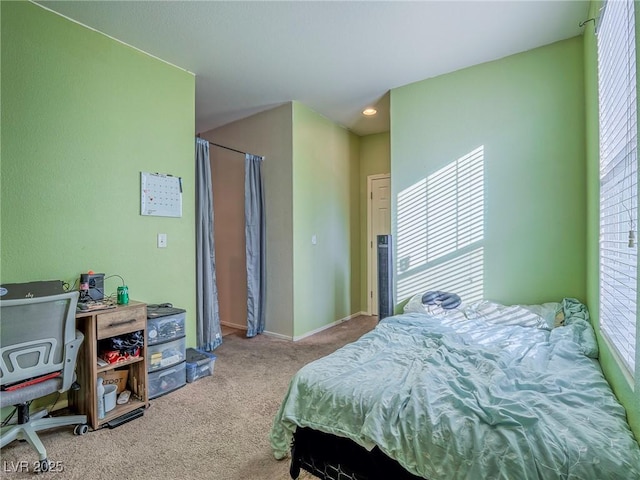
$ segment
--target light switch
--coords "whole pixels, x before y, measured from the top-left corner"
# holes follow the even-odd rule
[[[314,246],[315,245],[317,244],[317,237],[316,235],[312,235],[311,242]]]
[[[167,246],[167,234],[163,233],[158,233],[157,238],[157,247],[160,248],[166,248]]]

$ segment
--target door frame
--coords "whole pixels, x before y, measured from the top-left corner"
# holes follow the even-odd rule
[[[382,174],[367,175],[367,314],[372,316],[373,308],[372,286],[373,284],[372,278],[373,270],[372,265],[377,259],[374,248],[374,240],[372,230],[372,192],[373,194],[372,185],[373,181],[376,180],[388,178],[390,181],[390,173],[386,173]]]

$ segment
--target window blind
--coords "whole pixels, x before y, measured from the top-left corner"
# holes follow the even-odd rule
[[[601,14],[597,32],[600,146],[600,329],[608,339],[632,374],[635,370],[636,329],[637,251],[636,227],[637,223],[637,106],[634,2],[629,0],[607,2]]]

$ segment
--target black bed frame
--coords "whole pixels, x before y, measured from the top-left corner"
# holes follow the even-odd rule
[[[369,451],[348,439],[306,428],[298,428],[294,434],[291,456],[290,474],[292,479],[297,479],[302,469],[323,480],[425,480],[408,472],[397,462],[386,455],[376,447]]]

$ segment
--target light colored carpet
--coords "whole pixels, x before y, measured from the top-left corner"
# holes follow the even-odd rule
[[[262,335],[249,339],[233,334],[224,337],[224,343],[214,352],[217,356],[213,376],[203,378],[169,394],[151,401],[151,406],[142,417],[111,430],[106,428],[80,436],[74,436],[70,427],[40,433],[51,461],[57,462],[63,472],[49,472],[46,478],[75,479],[163,479],[260,480],[289,480],[289,460],[277,461],[272,456],[268,436],[273,419],[293,374],[305,364],[330,353],[375,327],[378,317],[357,317],[300,341],[293,342]],[[25,442],[14,442],[1,450],[0,478],[31,478],[32,474],[8,472],[19,463],[25,460],[32,469],[37,453]],[[314,477],[304,474],[300,478],[309,479]]]

